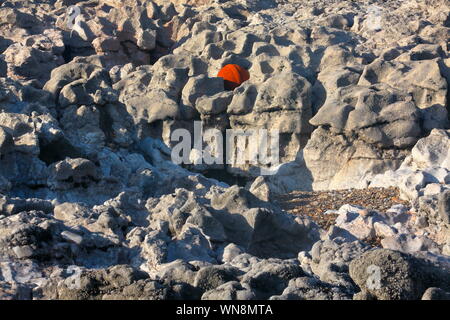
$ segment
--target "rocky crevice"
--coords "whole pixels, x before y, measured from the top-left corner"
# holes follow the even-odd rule
[[[393,1],[373,5],[362,1],[294,1],[276,0],[182,1],[75,1],[81,12],[74,20],[66,0],[29,2],[10,0],[0,4],[0,200],[0,299],[32,299],[425,299],[448,296],[449,258],[449,83],[448,3],[441,0]],[[263,165],[179,166],[170,161],[173,131],[182,128],[193,133],[193,120],[200,120],[206,128],[249,130],[258,129],[279,130],[281,163],[275,175],[261,176]],[[274,199],[294,191],[313,192],[319,203],[322,191],[369,187],[398,189],[400,201],[373,209],[346,203],[334,209],[319,207],[336,219],[324,228],[307,214],[293,215],[281,209]],[[225,91],[223,79],[215,76],[225,64],[238,64],[248,69],[251,78],[233,91]],[[367,266],[379,266],[384,286],[378,290],[367,286]]]

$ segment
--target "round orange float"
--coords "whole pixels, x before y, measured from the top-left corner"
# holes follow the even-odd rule
[[[225,89],[229,90],[233,90],[237,87],[241,85],[242,83],[250,78],[249,72],[247,70],[236,64],[227,64],[218,72],[217,77],[222,77],[224,80],[224,85]]]

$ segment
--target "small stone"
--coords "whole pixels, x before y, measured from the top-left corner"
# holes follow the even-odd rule
[[[443,247],[442,252],[442,254],[449,256],[450,256],[450,242],[446,243]]]
[[[424,228],[429,226],[427,225],[429,225],[426,217],[424,217],[420,216],[422,217],[417,217],[416,222],[415,220],[415,225],[419,228]]]
[[[423,193],[424,191],[424,196],[433,195],[441,193],[443,189],[443,187],[441,184],[437,183],[433,183],[429,184],[425,187]]]
[[[439,288],[433,287],[432,288],[428,288],[425,292],[422,297],[422,300],[450,300],[450,293],[443,290]]]
[[[3,57],[0,57],[0,77],[5,77],[7,74],[7,63],[5,62]]]
[[[370,211],[366,209],[361,209],[363,210],[359,210],[358,212],[360,216],[365,217],[370,215]]]
[[[82,236],[76,234],[68,231],[63,231],[61,234],[62,237],[67,240],[73,242],[78,245],[80,245],[81,244],[83,240]]]
[[[243,248],[240,247],[235,244],[231,243],[225,247],[223,251],[222,260],[225,263],[230,262],[237,256],[243,253],[245,253],[244,252]]]
[[[263,176],[259,176],[252,184],[250,187],[249,191],[252,193],[257,197],[263,201],[270,201],[270,188]]]
[[[137,43],[138,47],[144,50],[153,50],[156,46],[156,31],[154,30],[145,30],[141,32],[138,32],[137,37],[138,35],[138,38]]]
[[[104,52],[115,51],[119,51],[121,47],[120,43],[117,38],[109,37],[97,37],[92,43],[92,44],[94,48],[97,53]]]
[[[16,255],[19,259],[23,258],[27,258],[32,256],[33,254],[33,250],[30,245],[27,245],[23,246],[17,246],[13,248],[13,250]]]
[[[397,231],[388,225],[384,223],[379,222],[375,222],[374,224],[374,228],[377,236],[382,237],[392,237],[396,235],[397,233]]]
[[[442,219],[447,225],[450,224],[450,190],[445,190],[445,191],[439,194],[438,203],[438,208],[439,214]]]

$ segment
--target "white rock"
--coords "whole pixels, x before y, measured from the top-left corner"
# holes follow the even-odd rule
[[[80,245],[82,242],[83,241],[83,237],[74,233],[67,231],[63,231],[61,234],[62,237],[67,240],[75,243],[76,244]]]
[[[223,253],[221,259],[224,263],[230,262],[237,256],[243,253],[245,253],[244,252],[243,248],[232,243],[230,243],[223,249]]]
[[[419,140],[412,150],[411,155],[411,163],[415,168],[423,170],[423,169],[430,168],[441,167],[450,170],[450,130],[445,130],[433,129],[429,136]]]
[[[27,258],[33,255],[33,250],[30,246],[26,245],[24,246],[19,246],[13,247],[13,250],[16,255],[19,259],[23,258]]]
[[[444,189],[444,188],[441,184],[437,183],[431,183],[426,186],[423,191],[424,196],[434,195],[437,194],[441,193]]]
[[[270,199],[270,187],[266,182],[264,177],[262,176],[261,176],[255,179],[255,180],[250,187],[249,191],[253,194],[260,199],[264,201],[269,201]]]
[[[363,208],[361,207],[354,206],[347,204],[340,207],[338,211],[338,216],[336,219],[335,224],[338,226],[344,223],[350,222],[359,216],[359,211]]]
[[[381,222],[375,222],[374,225],[375,232],[377,236],[385,238],[386,237],[391,237],[396,235],[397,233],[397,231],[393,228],[386,224]]]

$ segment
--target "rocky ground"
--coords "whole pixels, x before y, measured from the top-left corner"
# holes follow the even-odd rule
[[[137,0],[7,0],[0,3],[0,299],[340,299],[450,299],[450,7],[447,0],[338,1],[262,0]],[[178,166],[171,161],[171,134],[180,127],[193,132],[193,121],[201,121],[204,128],[247,130],[258,129],[278,130],[281,162],[274,175],[262,175],[265,163],[198,165]],[[215,77],[222,66],[233,63],[248,69],[251,78],[233,91],[225,91],[223,79]]]
[[[391,187],[389,188],[375,188],[355,189],[322,191],[295,191],[289,194],[283,195],[279,195],[273,202],[277,204],[284,210],[292,214],[305,215],[309,216],[321,227],[327,231],[330,227],[335,224],[339,209],[344,205],[348,204],[361,207],[360,215],[367,215],[371,211],[385,212],[395,205],[403,205],[409,209],[409,202],[400,199],[398,188]]]

